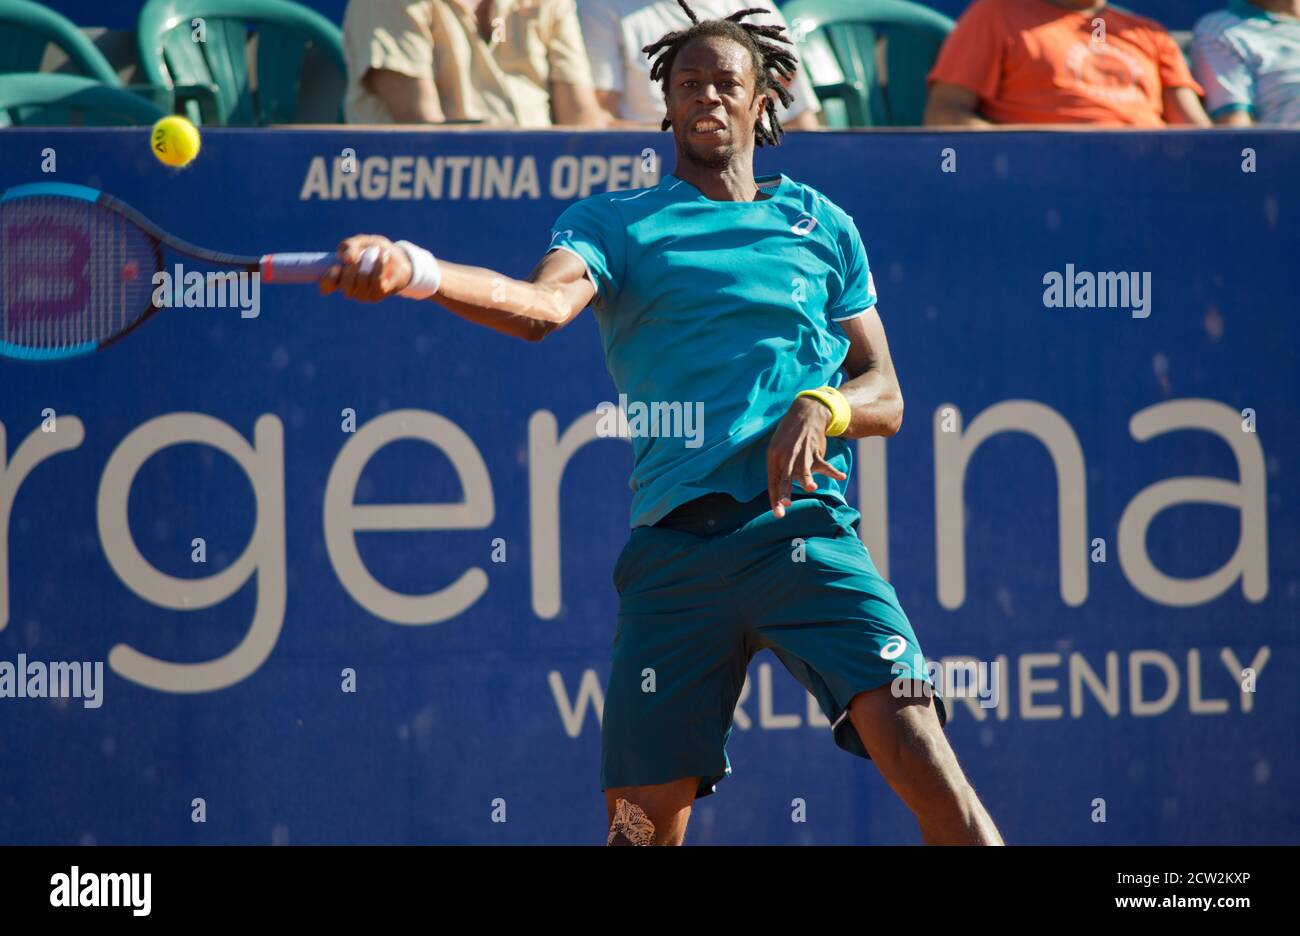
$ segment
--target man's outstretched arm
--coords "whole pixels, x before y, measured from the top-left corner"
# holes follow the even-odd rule
[[[596,293],[582,260],[564,249],[547,252],[526,280],[517,280],[489,269],[438,261],[441,280],[436,293],[430,298],[464,319],[515,337],[535,341],[573,320],[589,303]],[[343,240],[338,249],[339,263],[321,279],[320,290],[323,295],[336,291],[361,302],[374,302],[400,293],[412,280],[413,270],[406,251],[380,235],[359,235]],[[368,263],[363,256],[372,253]]]

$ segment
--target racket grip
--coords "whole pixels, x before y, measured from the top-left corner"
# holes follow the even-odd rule
[[[276,253],[263,256],[260,261],[260,270],[263,280],[268,283],[316,283],[333,266],[340,262],[335,254],[321,252],[301,253]]]

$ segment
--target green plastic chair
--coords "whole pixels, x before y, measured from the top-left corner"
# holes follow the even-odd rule
[[[829,127],[921,126],[927,94],[926,76],[943,42],[955,25],[953,20],[925,6],[905,0],[791,0],[780,8],[798,45],[799,58],[812,79]],[[877,39],[885,37],[885,56],[883,74],[877,60]],[[832,80],[822,80],[823,73],[832,73]]]
[[[53,73],[0,73],[0,127],[23,126],[55,126],[70,125],[95,126],[150,125],[165,115],[164,111],[149,101],[121,87],[103,83],[84,76]]]
[[[119,87],[123,84],[107,59],[71,20],[42,5],[26,0],[0,0],[0,73],[35,73],[40,71],[47,45],[54,44],[66,54],[70,62],[78,71],[102,84]]]
[[[308,43],[329,59],[340,79],[334,86],[307,87],[302,98],[308,110],[324,112],[332,122],[341,122],[346,73],[341,30],[322,15],[288,0],[149,0],[141,11],[136,31],[141,68],[149,83],[176,88],[178,98],[186,97],[181,86],[211,87],[212,100],[206,104],[196,99],[184,101],[184,112],[193,122],[248,126],[298,122],[302,65]],[[251,88],[246,52],[250,23],[257,31],[256,94]],[[192,39],[194,19],[204,20],[205,42]]]

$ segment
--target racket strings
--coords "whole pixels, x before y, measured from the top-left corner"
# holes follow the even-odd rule
[[[74,198],[42,195],[0,202],[0,340],[13,348],[35,352],[54,352],[103,342],[127,329],[151,309],[152,279],[159,265],[152,240],[117,213],[101,205]]]

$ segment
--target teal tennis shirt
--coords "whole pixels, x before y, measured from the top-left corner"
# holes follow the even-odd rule
[[[607,367],[619,394],[625,418],[608,406],[606,426],[631,439],[633,454],[631,527],[652,525],[680,505],[709,493],[725,493],[743,503],[767,490],[766,452],[772,433],[801,390],[840,383],[849,342],[840,325],[875,305],[876,297],[863,244],[851,217],[818,192],[781,174],[756,179],[769,198],[753,202],[712,201],[691,183],[670,174],[650,189],[597,195],[574,203],[555,222],[550,247],[576,253],[597,290],[592,306],[601,333]],[[827,461],[847,475],[851,467],[851,448],[843,439],[828,439]],[[843,496],[846,483],[817,475],[818,488]]]

